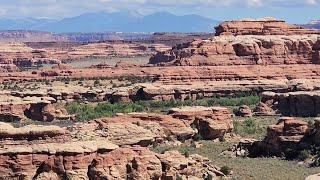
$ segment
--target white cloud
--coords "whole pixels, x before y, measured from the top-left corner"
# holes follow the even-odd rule
[[[0,16],[5,16],[10,17],[14,16],[55,17],[63,17],[77,15],[85,12],[102,11],[116,11],[125,9],[130,10],[136,10],[144,12],[163,11],[170,9],[196,8],[225,7],[233,6],[238,7],[244,6],[255,7],[288,7],[311,6],[316,6],[320,4],[320,0],[0,0],[1,7]]]

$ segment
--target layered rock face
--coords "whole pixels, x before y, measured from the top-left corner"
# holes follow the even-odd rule
[[[4,123],[0,123],[0,179],[96,179],[175,179],[177,175],[190,178],[202,178],[210,175],[214,178],[225,175],[207,159],[197,155],[183,156],[177,151],[166,152],[163,154],[158,154],[137,145],[148,146],[155,142],[159,143],[163,142],[165,137],[170,136],[175,137],[182,136],[186,138],[190,138],[198,131],[190,127],[190,119],[197,119],[199,115],[208,115],[206,122],[210,122],[210,135],[213,131],[222,130],[222,123],[232,124],[231,119],[222,119],[231,117],[226,113],[226,109],[222,109],[212,108],[210,113],[202,107],[195,108],[197,109],[188,108],[191,113],[187,113],[186,109],[180,110],[189,114],[185,119],[178,119],[169,115],[147,114],[134,114],[122,115],[112,118],[97,119],[86,123],[77,124],[66,128],[62,128],[55,126],[36,126],[32,125],[19,128],[15,128],[8,124]],[[230,127],[226,127],[225,132],[231,132]],[[217,119],[209,119],[215,117]]]
[[[171,65],[182,66],[217,66],[240,65],[269,65],[292,64],[310,64],[319,62],[319,49],[318,45],[320,40],[318,35],[290,35],[292,36],[279,35],[275,36],[271,35],[248,35],[234,36],[216,36],[210,39],[204,40],[196,40],[192,42],[175,46],[170,50],[165,52],[161,52],[150,58],[149,64],[154,64],[167,66]]]
[[[2,120],[9,122],[22,121],[28,118],[33,120],[44,121],[50,122],[56,120],[70,120],[73,118],[67,112],[63,106],[56,106],[52,105],[57,101],[53,98],[49,97],[44,97],[30,96],[22,97],[14,96],[7,94],[0,95],[1,99],[0,104],[0,117],[2,117]]]
[[[301,26],[293,25],[291,25],[283,21],[272,18],[259,18],[257,19],[244,19],[232,21],[222,22],[219,26],[215,27],[216,31],[216,35],[295,35],[300,34],[298,35],[309,34],[320,34],[320,31],[312,29],[307,29]]]
[[[255,154],[253,153],[268,155],[276,155],[281,156],[281,152],[285,152],[289,149],[298,149],[299,144],[301,140],[305,137],[308,127],[308,123],[304,121],[298,120],[293,119],[295,118],[291,118],[283,117],[285,118],[280,118],[279,122],[275,125],[272,125],[268,126],[266,138],[262,141],[255,144],[252,146],[258,146],[254,148],[254,152],[251,153]]]
[[[272,109],[276,111],[276,113],[281,114],[285,116],[314,117],[315,117],[319,116],[320,112],[320,92],[318,91],[306,92],[308,91],[297,91],[299,92],[281,93],[263,92],[262,102],[266,104],[269,107],[274,108]]]
[[[10,42],[1,42],[0,45],[0,64],[7,64],[15,66],[23,67],[27,67],[34,66],[37,64],[57,63],[61,63],[61,61],[50,58],[50,52],[43,50],[32,49],[25,44],[24,43]]]
[[[308,29],[294,25],[287,24],[286,22],[270,18],[262,18],[260,19],[247,19],[236,21],[229,21],[221,23],[216,29],[216,36],[203,40],[195,40],[189,43],[180,44],[165,52],[161,52],[150,58],[150,64],[156,64],[162,66],[176,65],[177,66],[218,66],[241,65],[257,65],[255,64],[266,65],[293,64],[319,64],[319,50],[318,46],[320,34],[320,30]]]
[[[0,178],[7,179],[51,179],[55,180],[62,179],[134,179],[175,179],[177,175],[181,175],[196,178],[206,177],[209,173],[212,177],[223,176],[223,173],[219,172],[217,167],[211,164],[209,160],[198,155],[191,155],[188,159],[176,151],[167,152],[164,154],[157,154],[145,148],[136,147],[128,148],[119,148],[115,145],[107,142],[88,141],[90,142],[79,142],[67,143],[62,146],[59,144],[54,144],[32,145],[28,147],[9,147],[5,149],[1,148],[0,153],[1,161]]]

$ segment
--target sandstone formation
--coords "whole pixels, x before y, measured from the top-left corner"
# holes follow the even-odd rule
[[[253,110],[253,112],[255,116],[259,116],[262,115],[260,116],[276,115],[276,114],[275,110],[274,110],[266,104],[262,102],[259,102],[255,107]]]
[[[227,21],[220,24],[219,26],[215,27],[216,31],[216,35],[294,35],[315,34],[320,34],[320,31],[311,29],[307,29],[301,26],[287,24],[285,21],[275,19],[270,17],[266,17],[268,18],[247,19],[243,19],[231,21]]]
[[[177,175],[193,178],[200,178],[205,177],[209,174],[214,177],[223,175],[216,166],[212,165],[209,160],[198,155],[191,155],[188,159],[176,151],[168,152],[164,154],[157,154],[145,148],[138,147],[126,148],[122,148],[107,142],[89,141],[77,142],[67,143],[63,146],[56,144],[38,144],[27,146],[8,146],[5,148],[0,148],[1,163],[0,178],[7,179],[127,179],[127,178],[136,180],[141,179],[175,179]]]
[[[70,133],[67,131],[57,126],[37,126],[33,125],[25,126],[20,128],[16,128],[11,125],[6,123],[0,122],[0,142],[2,146],[7,145],[19,145],[28,144],[31,142],[45,143],[60,142],[64,142],[70,140]]]
[[[148,146],[156,142],[160,143],[169,137],[173,139],[184,140],[190,139],[194,136],[199,133],[204,139],[211,140],[222,138],[231,133],[233,129],[233,125],[230,113],[227,109],[215,107],[210,108],[200,107],[187,107],[180,109],[171,109],[169,115],[138,113],[134,113],[126,115],[119,115],[113,118],[104,118],[91,121],[87,123],[81,123],[74,126],[71,132],[73,136],[81,140],[86,140],[95,139],[99,140],[106,139],[109,141],[121,146],[126,145],[133,145]]]
[[[170,50],[158,53],[154,56],[150,58],[150,64],[156,64],[162,66],[168,66],[172,65],[179,66],[218,66],[241,65],[270,65],[293,64],[315,64],[319,63],[319,50],[318,45],[320,41],[320,35],[293,35],[289,36],[281,35],[243,35],[239,36],[218,36],[205,40],[196,40],[189,43],[182,44],[175,46]]]
[[[72,118],[62,106],[58,107],[51,104],[56,102],[55,98],[47,97],[37,97],[34,93],[34,96],[20,96],[23,94],[15,94],[16,96],[9,95],[10,93],[6,94],[6,92],[2,92],[0,104],[0,116],[3,118],[2,121],[12,122],[15,121],[22,121],[27,118],[35,120],[44,121],[50,122],[56,120],[69,120]]]
[[[275,125],[270,125],[267,130],[267,134],[266,138],[262,141],[257,143],[256,145],[258,149],[263,152],[259,152],[259,154],[272,155],[274,154],[280,156],[282,152],[286,152],[289,149],[298,149],[298,146],[300,142],[304,137],[307,131],[308,127],[308,123],[304,121],[298,120],[296,120],[293,118],[282,117],[284,118],[280,118],[279,122]],[[257,149],[254,150],[257,151]]]
[[[267,133],[266,137],[261,141],[257,141],[252,143],[251,147],[248,147],[250,157],[255,157],[263,155],[264,156],[272,156],[274,155],[279,157],[284,156],[290,159],[298,156],[298,152],[312,144],[315,138],[307,134],[309,129],[308,123],[302,120],[297,120],[293,118],[286,117],[282,117],[276,125],[272,125],[268,126]],[[315,130],[319,132],[319,129]]]
[[[210,175],[211,177],[224,176],[224,174],[206,158],[198,155],[191,155],[187,157],[176,151],[165,152],[164,154],[157,154],[145,148],[137,146],[127,146],[130,145],[149,145],[157,137],[166,136],[167,134],[189,136],[193,135],[196,131],[179,119],[175,119],[170,116],[150,114],[130,114],[111,118],[94,120],[90,122],[71,126],[66,129],[55,126],[36,126],[32,125],[19,128],[15,128],[8,124],[4,123],[0,123],[0,179],[128,179],[175,179],[178,175],[189,179],[196,178],[202,178]],[[111,142],[124,146],[120,148]]]
[[[206,140],[209,140],[218,138],[222,138],[227,134],[231,133],[233,129],[233,123],[231,117],[231,115],[227,108],[215,107],[211,108],[201,107],[184,107],[182,108],[174,108],[169,111],[169,113],[172,117],[181,119],[186,120],[193,121],[193,125],[198,129],[198,133]]]
[[[311,117],[315,117],[319,116],[320,112],[320,109],[317,107],[320,107],[320,95],[319,91],[314,91],[310,92],[304,91],[298,91],[296,92],[282,93],[264,92],[262,95],[262,102],[269,106],[271,108],[277,112],[275,113],[281,114],[285,116],[290,116]]]

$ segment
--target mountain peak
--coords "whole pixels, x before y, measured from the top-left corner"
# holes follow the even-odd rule
[[[75,32],[213,32],[212,26],[216,25],[220,22],[218,21],[194,14],[179,16],[163,11],[147,15],[143,15],[136,11],[129,11],[109,12],[102,11],[98,12],[94,12],[82,14],[78,16],[57,20],[30,18],[16,20],[8,19],[0,19],[0,30],[36,30],[62,33]]]

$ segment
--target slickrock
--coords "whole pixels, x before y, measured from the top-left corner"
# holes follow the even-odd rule
[[[219,26],[215,27],[216,31],[216,35],[293,35],[314,34],[320,34],[319,30],[312,29],[308,29],[301,26],[293,25],[291,25],[282,20],[278,20],[274,18],[270,17],[265,17],[267,18],[247,19],[243,19],[231,21],[227,21],[220,24]]]
[[[2,145],[11,144],[9,145],[15,144],[20,145],[24,144],[28,144],[33,141],[34,142],[40,142],[44,143],[55,142],[63,142],[71,139],[70,138],[69,132],[57,126],[39,126],[33,125],[25,126],[20,128],[16,128],[11,125],[6,123],[0,122],[0,142]]]
[[[160,52],[150,58],[150,64],[156,64],[162,66],[219,66],[242,65],[270,65],[293,64],[310,64],[319,62],[319,51],[318,46],[320,35],[293,35],[289,36],[281,35],[243,35],[239,36],[218,36],[205,40],[196,40],[192,42],[178,45],[173,47],[172,49],[165,52]]]
[[[226,108],[212,107],[208,108],[204,107],[186,107],[181,109],[172,109],[168,115],[141,113],[132,113],[125,115],[121,115],[111,118],[104,118],[91,121],[87,123],[80,123],[73,126],[71,132],[73,137],[80,140],[85,140],[96,139],[101,140],[105,139],[116,144],[121,146],[126,145],[133,145],[148,146],[156,142],[162,142],[170,136],[173,139],[190,139],[198,133],[204,137],[202,138],[213,140],[218,138],[222,138],[233,130],[233,125],[230,113]]]
[[[168,136],[177,137],[191,138],[197,131],[191,128],[190,125],[183,123],[183,121],[171,117],[171,116],[155,114],[137,113],[134,113],[126,115],[120,115],[116,117],[112,118],[105,118],[91,121],[88,123],[81,123],[77,125],[73,126],[72,133],[74,137],[82,139],[107,139],[112,142],[118,145],[134,145],[149,146],[154,142],[163,139]]]
[[[304,91],[297,91],[299,92],[280,93],[264,92],[262,95],[262,102],[269,106],[271,108],[277,112],[275,113],[281,114],[285,116],[289,116],[310,117],[315,117],[319,116],[320,112],[320,109],[317,107],[320,107],[320,92],[318,91],[310,91],[312,92]]]

